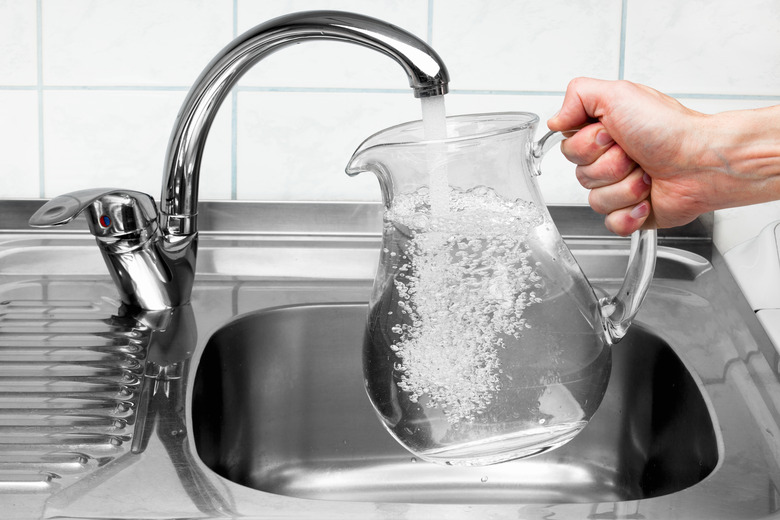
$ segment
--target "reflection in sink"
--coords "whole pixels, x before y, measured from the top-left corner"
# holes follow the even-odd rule
[[[200,362],[193,395],[193,426],[198,453],[207,465],[227,479],[263,491],[296,497],[335,500],[444,503],[610,502],[654,497],[682,490],[703,480],[718,464],[718,443],[708,408],[693,378],[669,345],[637,325],[613,351],[612,379],[603,403],[587,428],[569,444],[541,456],[482,468],[445,467],[416,460],[384,431],[365,394],[360,361],[366,304],[327,304],[277,308],[246,315],[220,329],[208,342]]]

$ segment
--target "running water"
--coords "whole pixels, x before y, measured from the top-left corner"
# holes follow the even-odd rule
[[[432,218],[443,218],[449,212],[449,186],[446,162],[447,145],[435,143],[428,147],[429,190],[431,214]],[[447,138],[446,116],[444,96],[433,96],[421,99],[422,117],[425,141],[442,141]]]

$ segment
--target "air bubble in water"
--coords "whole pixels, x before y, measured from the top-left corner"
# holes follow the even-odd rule
[[[429,219],[428,190],[397,196],[385,218],[396,229],[405,228],[412,234],[400,243],[405,263],[399,266],[394,283],[404,324],[396,324],[390,328],[401,337],[391,347],[398,358],[399,388],[409,394],[410,401],[417,402],[424,394],[428,399],[428,405],[441,408],[452,426],[462,421],[470,422],[486,410],[494,396],[501,389],[499,352],[504,348],[504,337],[518,337],[530,325],[523,318],[524,309],[540,300],[532,290],[541,280],[530,261],[526,236],[544,220],[541,210],[529,202],[505,200],[488,188],[470,191],[450,190],[451,211],[443,218]]]

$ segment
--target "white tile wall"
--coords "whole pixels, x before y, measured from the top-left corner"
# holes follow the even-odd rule
[[[448,0],[435,3],[433,21],[433,45],[445,60],[452,76],[452,88],[460,89],[526,91],[562,91],[571,78],[581,75],[605,78],[617,78],[620,59],[621,0],[590,0],[586,2],[575,2],[568,0],[522,1],[494,0]]]
[[[0,91],[0,124],[4,130],[0,134],[0,191],[3,197],[23,197],[37,194],[40,189],[39,176],[38,117],[38,97],[35,92],[23,90],[17,91]]]
[[[349,177],[343,172],[352,154],[365,138],[386,127],[406,120],[419,119],[419,102],[410,95],[389,93],[241,92],[238,99],[237,186],[243,197],[255,199],[300,200],[381,200],[381,195],[376,177],[369,173]]]
[[[43,92],[43,139],[44,143],[43,162],[47,171],[46,182],[46,196],[53,196],[65,192],[92,187],[123,187],[151,193],[155,198],[159,195],[166,142],[181,101],[181,93],[151,90],[114,91],[93,90],[54,90]],[[220,110],[211,132],[204,155],[202,190],[216,198],[229,198],[231,182],[230,173],[230,110]]]
[[[579,75],[637,80],[674,95],[689,107],[708,112],[780,104],[780,4],[775,0],[591,0],[583,3],[566,0],[371,0],[137,0],[133,2],[103,2],[95,0],[0,0],[0,197],[52,197],[64,191],[99,185],[125,186],[158,195],[164,153],[174,118],[189,86],[211,57],[237,34],[272,17],[299,10],[332,9],[355,11],[385,19],[432,43],[447,63],[453,80],[447,102],[449,114],[509,110],[532,111],[546,119],[558,109],[568,80]],[[355,147],[373,131],[419,116],[419,106],[408,90],[405,76],[393,61],[358,47],[330,41],[290,47],[268,58],[244,77],[219,113],[206,148],[201,187],[201,198],[377,200],[376,181],[368,176],[349,179],[341,172]],[[555,150],[545,161],[541,189],[550,203],[585,203],[588,195],[575,181],[570,167]],[[719,240],[726,247],[746,237],[743,226],[780,218],[780,204],[718,212]]]
[[[37,81],[37,56],[36,4],[27,0],[0,0],[0,85],[35,85]]]
[[[629,3],[626,30],[625,78],[650,85],[662,91],[671,92],[746,95],[766,95],[777,96],[780,92],[780,2],[773,0],[655,0],[651,2],[633,1]]]
[[[232,18],[233,6],[231,0],[135,0],[131,2],[105,2],[89,0],[42,0],[41,20],[42,40],[42,72],[44,84],[61,86],[189,86],[212,57],[232,39]]]

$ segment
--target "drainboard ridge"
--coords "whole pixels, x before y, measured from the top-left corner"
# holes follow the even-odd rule
[[[106,304],[75,300],[7,300],[0,302],[0,492],[51,492],[67,486],[129,451],[144,367],[145,347],[148,335],[136,321],[111,315],[115,310]]]

